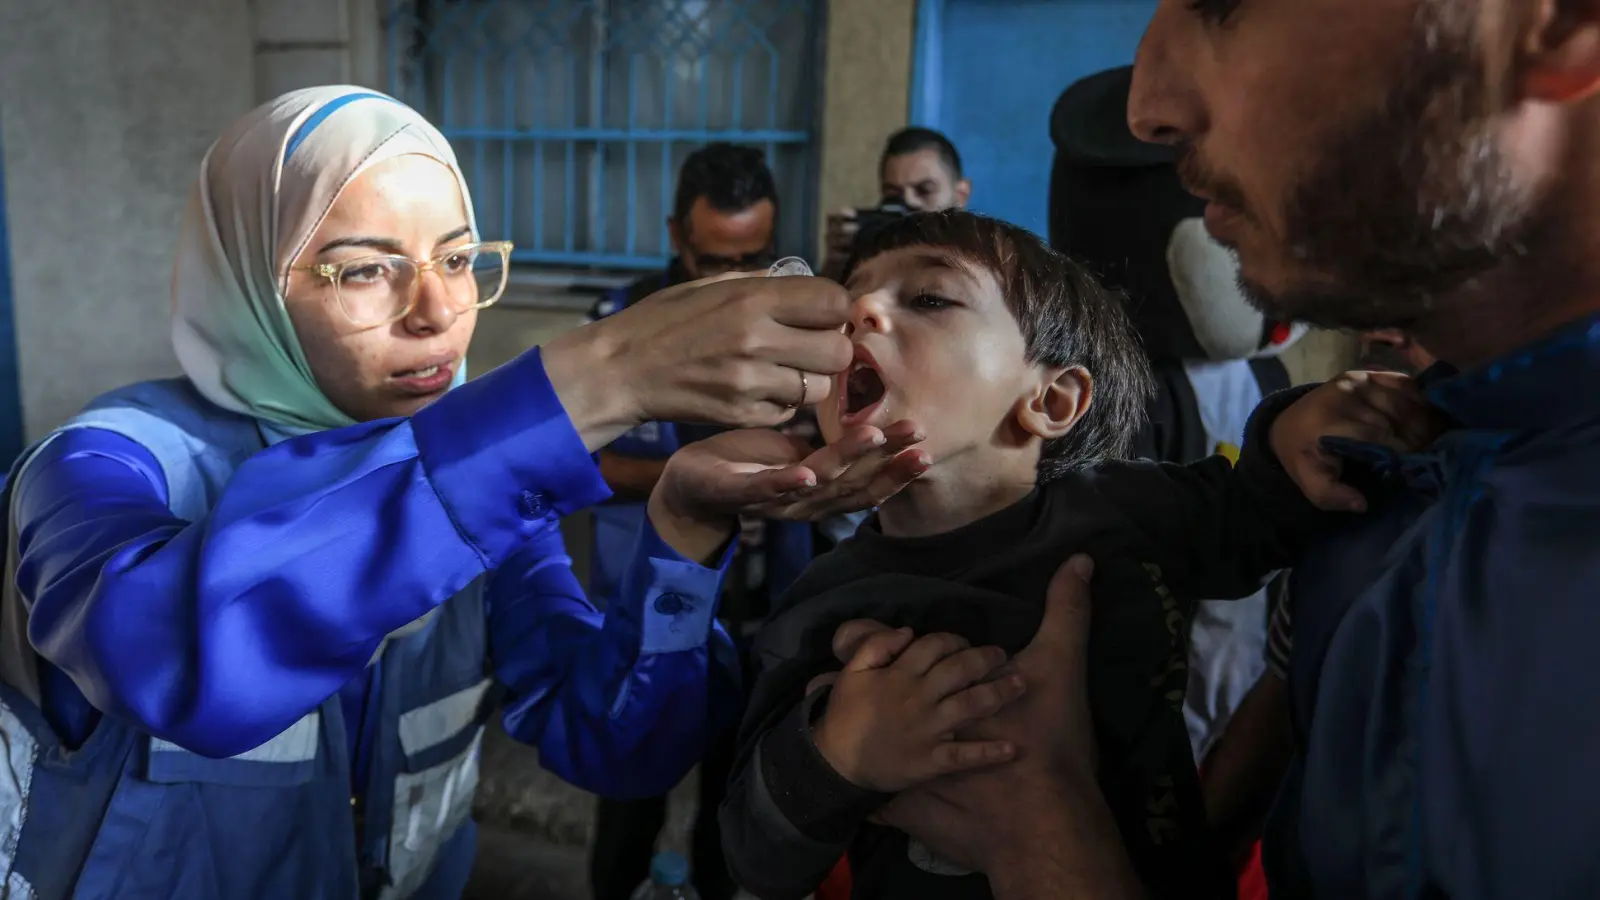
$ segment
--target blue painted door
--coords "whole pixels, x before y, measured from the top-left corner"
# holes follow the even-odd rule
[[[1048,115],[1059,94],[1079,77],[1130,62],[1158,0],[921,0],[918,7],[918,29],[911,112],[913,123],[941,130],[956,144],[974,188],[971,209],[1014,222],[1045,236],[1047,230],[1047,194],[1053,149],[1048,134]]]

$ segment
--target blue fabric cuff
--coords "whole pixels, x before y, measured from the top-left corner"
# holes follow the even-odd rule
[[[487,568],[495,568],[520,545],[558,518],[607,499],[612,495],[548,381],[538,349],[453,390],[412,417],[411,424],[420,459],[430,481],[457,527],[479,552]]]
[[[635,606],[641,634],[640,655],[669,653],[695,649],[705,645],[713,627],[722,582],[738,541],[729,541],[715,570],[688,560],[662,541],[645,515],[630,564],[622,586],[623,605]]]

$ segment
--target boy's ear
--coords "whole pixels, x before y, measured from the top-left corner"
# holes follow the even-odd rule
[[[1093,378],[1085,368],[1073,367],[1046,369],[1038,390],[1020,400],[1017,415],[1018,423],[1024,431],[1043,440],[1050,440],[1064,436],[1076,425],[1089,410],[1093,401]]]

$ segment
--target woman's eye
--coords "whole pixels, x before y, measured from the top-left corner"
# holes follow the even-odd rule
[[[1211,23],[1220,25],[1226,21],[1238,7],[1240,0],[1190,0],[1190,8],[1203,19]]]
[[[389,266],[381,262],[371,262],[345,268],[341,277],[341,285],[354,287],[369,286],[381,283],[387,280]]]
[[[444,259],[442,264],[445,271],[451,274],[458,274],[470,270],[473,266],[473,253],[456,253]]]

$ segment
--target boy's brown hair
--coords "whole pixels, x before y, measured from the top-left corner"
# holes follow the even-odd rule
[[[1090,409],[1067,435],[1045,443],[1038,468],[1041,481],[1106,459],[1126,457],[1141,426],[1154,388],[1148,360],[1126,311],[1122,297],[1099,283],[1083,266],[1051,248],[1027,230],[983,215],[957,210],[907,215],[874,231],[861,241],[845,271],[846,278],[861,262],[890,251],[915,247],[936,247],[992,272],[1025,340],[1027,362],[1052,367],[1083,367],[1093,379]]]

